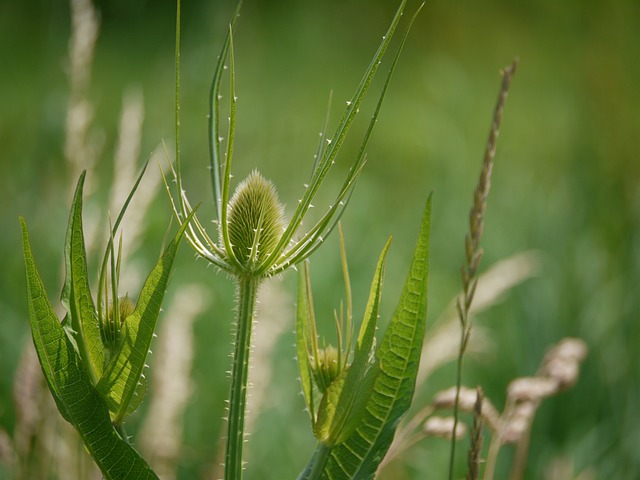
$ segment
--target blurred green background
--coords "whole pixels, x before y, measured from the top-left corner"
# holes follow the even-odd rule
[[[387,269],[382,322],[389,318],[406,271],[427,193],[434,192],[429,320],[432,324],[458,290],[467,217],[499,85],[499,70],[518,56],[520,63],[505,110],[485,228],[483,267],[522,251],[536,249],[543,260],[539,275],[510,291],[505,300],[475,319],[489,331],[493,347],[465,363],[464,383],[483,386],[488,396],[501,409],[509,380],[534,373],[547,347],[567,336],[582,337],[591,349],[576,387],[543,403],[534,423],[526,478],[553,478],[548,467],[563,458],[586,478],[633,479],[640,475],[640,300],[640,3],[636,1],[492,1],[428,2],[413,28],[368,149],[368,163],[343,221],[353,274],[356,316],[360,314],[377,256],[388,235],[395,236]],[[15,373],[25,348],[30,348],[18,215],[24,216],[31,231],[34,253],[51,298],[58,299],[61,282],[61,259],[70,193],[75,181],[64,157],[70,7],[63,2],[1,0],[0,9],[0,190],[2,273],[0,277],[0,427],[12,435],[17,424],[15,392],[22,381]],[[341,0],[310,2],[247,0],[235,33],[238,106],[235,175],[239,179],[255,167],[275,182],[290,214],[308,176],[329,93],[333,89],[332,125],[357,84],[393,14],[397,2]],[[173,149],[174,3],[97,1],[101,20],[88,95],[95,111],[88,137],[99,153],[93,171],[92,211],[105,213],[123,94],[133,87],[143,92],[145,113],[140,164],[163,139]],[[182,247],[167,298],[169,304],[183,285],[195,282],[206,287],[209,304],[194,323],[193,389],[186,406],[177,474],[180,479],[214,478],[226,395],[231,335],[233,286]],[[290,271],[272,287],[280,296],[277,337],[254,375],[266,375],[247,452],[247,478],[266,479],[295,478],[314,446],[297,379],[293,342],[295,275]],[[186,1],[183,7],[182,126],[186,188],[193,203],[204,201],[203,218],[210,218],[206,124],[208,90],[211,73],[234,1]],[[387,478],[444,478],[449,444],[440,439],[419,443],[400,458]],[[311,261],[317,306],[329,320],[341,297],[337,240],[332,237]],[[170,218],[167,197],[160,189],[144,221],[143,247],[132,253],[136,266],[148,271],[159,250]],[[316,205],[328,205],[354,153],[381,84],[379,77],[326,188]],[[423,400],[454,382],[453,365],[446,365],[432,377],[418,397]],[[497,477],[506,479],[512,450],[504,448]],[[144,409],[132,418],[129,429],[134,437],[146,414]],[[463,476],[465,444],[460,443],[459,476]],[[267,317],[258,326],[257,336],[270,331]],[[0,466],[0,474],[11,478],[11,468]],[[106,239],[107,223],[103,224],[97,238]]]

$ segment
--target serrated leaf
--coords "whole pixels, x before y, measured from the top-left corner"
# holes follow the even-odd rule
[[[333,448],[321,477],[334,480],[341,479],[372,479],[380,462],[389,448],[398,423],[409,407],[413,395],[423,341],[426,320],[427,300],[431,206],[431,197],[429,197],[422,220],[420,231],[409,274],[406,280],[399,303],[377,352],[380,368],[380,372],[376,379],[371,397],[361,421],[353,433],[344,443]]]
[[[98,391],[103,395],[111,412],[114,424],[121,424],[128,411],[145,365],[170,273],[179,243],[190,220],[190,215],[183,224],[174,238],[166,248],[152,271],[147,278],[141,292],[134,312],[124,320],[120,333],[120,343],[97,386]]]
[[[151,479],[159,479],[156,475],[134,449],[117,434],[111,422],[108,408],[91,381],[81,359],[57,318],[49,301],[34,261],[25,222],[21,218],[27,285],[27,297],[30,321],[34,344],[47,383],[60,413],[79,433],[87,449],[102,472],[106,480]]]
[[[136,387],[132,398],[125,416],[128,416],[133,413],[140,405],[146,396],[148,389],[148,382],[144,374],[142,374]]]
[[[101,335],[99,321],[91,293],[89,288],[87,263],[82,222],[82,194],[86,171],[83,171],[78,181],[70,213],[65,243],[65,265],[66,273],[64,286],[61,295],[61,302],[68,314],[65,318],[65,325],[71,334],[83,363],[94,385],[102,375],[104,365],[104,347]]]

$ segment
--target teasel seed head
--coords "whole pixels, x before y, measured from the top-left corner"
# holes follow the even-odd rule
[[[229,204],[228,225],[229,236],[233,253],[244,270],[251,271],[258,265],[260,261],[273,252],[279,241],[285,226],[283,206],[279,201],[276,189],[272,183],[264,178],[260,173],[254,170],[246,179],[239,184]]]

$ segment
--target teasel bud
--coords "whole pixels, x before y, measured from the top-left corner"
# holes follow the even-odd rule
[[[120,297],[109,305],[106,318],[105,317],[103,325],[105,340],[106,345],[114,345],[119,337],[121,328],[126,318],[134,312],[135,308],[135,304],[126,293],[124,297]]]
[[[340,357],[340,353],[336,347],[330,345],[318,350],[317,358],[314,358],[312,364],[312,372],[317,386],[322,393],[325,393],[329,387],[338,377],[345,366],[341,364]]]
[[[275,249],[282,235],[285,226],[283,206],[279,201],[275,186],[258,172],[254,170],[246,179],[239,184],[229,204],[228,226],[229,237],[233,253],[243,269],[251,271],[267,256]]]

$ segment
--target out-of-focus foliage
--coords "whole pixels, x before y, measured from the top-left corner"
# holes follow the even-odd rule
[[[485,227],[485,264],[532,247],[542,252],[544,263],[540,276],[514,290],[503,304],[483,314],[477,324],[490,328],[494,349],[466,363],[465,384],[480,384],[497,404],[504,398],[504,385],[515,376],[533,374],[547,346],[566,336],[582,337],[591,350],[576,388],[544,403],[534,424],[527,478],[544,478],[547,467],[560,456],[571,459],[577,472],[591,467],[599,478],[633,478],[640,469],[640,416],[638,298],[640,279],[640,168],[638,142],[640,111],[640,6],[634,1],[453,2],[429,1],[413,28],[368,149],[368,162],[344,220],[355,298],[365,298],[375,258],[389,233],[396,238],[388,259],[382,317],[387,319],[401,288],[425,194],[434,189],[429,327],[459,288],[458,274],[472,189],[476,181],[498,83],[497,71],[518,55],[520,63],[503,121]],[[31,238],[45,286],[62,285],[60,259],[73,179],[63,160],[67,90],[65,74],[69,30],[68,7],[48,2],[0,2],[0,208],[2,217],[0,295],[2,330],[0,345],[0,427],[13,432],[16,408],[12,399],[14,375],[23,348],[30,347],[18,215],[24,215],[32,231],[50,231],[50,236]],[[329,90],[334,89],[334,112],[340,112],[395,8],[394,1],[333,1],[327,2],[246,2],[235,35],[237,89],[236,178],[242,178],[255,166],[277,184],[283,203],[294,206],[310,170]],[[90,137],[100,156],[88,208],[106,199],[122,94],[131,85],[143,89],[146,113],[140,154],[146,158],[160,140],[172,140],[174,2],[99,2],[102,15],[90,93],[95,108]],[[184,250],[178,255],[172,289],[189,280],[201,281],[211,290],[212,312],[230,311],[227,317],[204,313],[195,326],[194,390],[185,418],[179,478],[201,478],[214,466],[227,390],[232,294],[227,283]],[[293,360],[294,307],[281,311],[289,323],[270,356],[271,380],[253,428],[247,475],[253,478],[294,478],[314,448]],[[186,2],[183,8],[183,165],[186,185],[208,201],[206,120],[208,83],[233,2]],[[388,478],[421,478],[427,469],[441,479],[447,460],[448,443],[431,440],[418,445],[386,470]],[[327,305],[315,307],[328,313],[339,301],[341,275],[337,241],[332,239],[314,256],[314,288]],[[158,245],[170,216],[167,200],[159,195],[146,218],[148,245]],[[432,393],[453,383],[453,369],[446,367],[433,376],[415,401],[426,402]],[[149,268],[159,252],[143,248],[135,259]],[[295,279],[285,275],[283,286],[293,300]],[[131,421],[131,433],[144,416],[144,410]],[[365,117],[353,128],[365,128]],[[47,292],[56,299],[60,288]]]

